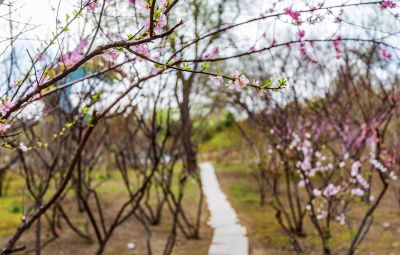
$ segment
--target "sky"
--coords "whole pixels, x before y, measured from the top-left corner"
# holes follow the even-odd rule
[[[29,62],[27,50],[34,53],[36,48],[40,48],[41,42],[48,40],[56,29],[55,21],[57,17],[63,22],[67,13],[71,13],[78,6],[79,0],[14,0],[13,3],[11,16],[14,23],[14,36],[23,31],[25,32],[14,42],[16,58],[20,60],[14,74],[23,72]],[[381,12],[376,8],[353,8],[346,11],[344,16],[348,22],[340,26],[331,18],[313,26],[302,26],[306,33],[307,38],[331,38],[337,34],[345,36],[360,36],[366,32],[361,26],[371,26],[367,22],[373,19],[379,29],[397,33],[388,40],[398,47],[397,29],[393,29],[394,23],[383,21],[380,17]],[[230,35],[241,50],[245,51],[254,45],[258,48],[264,47],[274,38],[296,39],[298,28],[290,23],[290,18],[286,16],[270,22],[266,21],[261,21],[237,28]],[[10,35],[9,24],[10,11],[9,0],[5,0],[0,7],[0,50],[0,62],[8,61],[10,54],[3,54],[5,49],[9,49],[9,39]],[[239,1],[242,10],[236,23],[254,17],[266,14],[271,5],[271,0],[265,0],[247,1]],[[281,70],[279,65],[271,64],[270,54],[264,53],[259,56],[260,59],[265,58],[265,69],[277,78],[281,78],[280,74]],[[281,10],[290,5],[293,9],[300,10],[306,8],[305,3],[316,2],[320,1],[283,1],[276,9]],[[222,50],[222,54],[227,54],[235,52],[228,41],[218,45]],[[82,19],[71,27],[70,35],[77,32],[84,24]],[[325,0],[325,6],[332,6],[345,2],[342,0]],[[232,65],[237,65],[245,70],[248,63],[238,61],[232,61]],[[77,36],[73,36],[65,42],[69,45],[76,45]],[[234,20],[233,16],[229,12],[223,17],[227,20]],[[372,33],[376,36],[382,36],[380,32],[369,30],[368,33]],[[330,80],[331,76],[320,76],[325,80],[321,84]],[[337,65],[334,59],[330,59],[327,64]],[[303,89],[305,95],[315,92]],[[361,1],[350,0],[345,3],[357,3]],[[320,57],[325,58],[326,52],[321,52]],[[0,84],[4,84],[4,77],[0,77]],[[329,50],[328,55],[334,55],[334,50]],[[235,5],[232,5],[232,13],[235,13]],[[3,65],[0,68],[7,69],[8,65]],[[122,10],[120,15],[125,15]],[[339,12],[339,9],[332,12]]]

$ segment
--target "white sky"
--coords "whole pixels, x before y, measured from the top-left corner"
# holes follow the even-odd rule
[[[56,30],[55,24],[57,9],[61,21],[64,22],[66,13],[70,13],[77,7],[80,2],[79,0],[15,0],[13,4],[12,20],[16,21],[14,35],[24,30],[35,27],[34,29],[23,34],[19,38],[16,44],[17,54],[18,58],[27,59],[26,49],[31,51],[40,46],[39,42],[50,38],[52,32]],[[277,38],[287,37],[295,39],[298,27],[286,22],[291,19],[285,15],[282,20],[278,20],[272,23],[262,21],[237,28],[233,33],[236,38],[236,42],[244,51],[254,44],[258,47],[263,47],[272,39],[274,32]],[[356,36],[366,32],[362,29],[358,29],[347,24],[342,24],[340,27],[330,18],[323,23],[313,26],[307,25],[301,26],[306,32],[306,38],[329,38],[335,34],[339,33],[345,36]],[[373,9],[366,7],[349,9],[345,13],[346,19],[358,25],[372,25],[367,23],[367,21],[376,18],[375,25],[382,21],[383,23],[380,29],[391,32],[394,32],[393,26],[389,26],[379,18],[382,13],[378,8]],[[268,10],[271,4],[272,0],[258,0],[256,1],[242,1],[242,12],[239,18],[238,22],[263,14]],[[4,41],[9,35],[9,25],[8,16],[9,8],[8,4],[10,0],[5,0],[4,4],[0,6],[0,49],[0,53],[9,45],[9,41]],[[281,10],[285,7],[290,6],[294,9],[299,10],[306,8],[305,3],[316,3],[321,1],[283,1],[276,9]],[[332,6],[344,2],[344,0],[325,0],[325,6]],[[266,66],[270,70],[279,75],[280,70],[277,66]],[[397,36],[390,38],[390,42],[398,46],[399,42]],[[218,45],[223,49],[228,48],[224,53],[230,53],[229,44]],[[2,62],[8,57],[7,53],[0,55],[0,62]],[[75,24],[75,28],[82,26],[83,19]],[[345,1],[347,4],[361,2],[359,1]],[[266,40],[261,38],[263,33],[266,33]],[[74,32],[73,26],[70,33]],[[263,56],[269,57],[267,53]],[[122,2],[127,0],[118,0]],[[306,13],[301,15],[305,17]],[[388,24],[396,26],[397,24]],[[29,22],[28,26],[24,25]],[[60,3],[59,7],[56,5]]]

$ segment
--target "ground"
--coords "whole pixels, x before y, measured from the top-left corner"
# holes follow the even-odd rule
[[[274,209],[268,205],[260,206],[256,185],[248,167],[241,163],[220,163],[214,162],[219,181],[224,192],[228,195],[229,199],[239,216],[241,222],[247,229],[250,242],[250,255],[278,255],[295,254],[292,250],[287,237],[281,230],[275,219]],[[378,255],[395,255],[400,254],[400,241],[398,237],[400,233],[400,211],[399,206],[395,201],[393,193],[390,189],[382,204],[377,210],[373,225],[365,240],[360,247],[357,254]],[[146,254],[146,237],[144,229],[136,220],[132,218],[116,231],[105,253],[111,255],[117,254],[128,255]],[[5,242],[7,237],[13,230],[20,220],[22,213],[19,203],[23,198],[19,192],[22,183],[17,178],[10,182],[12,186],[9,193],[4,197],[0,198],[0,215],[2,219],[8,219],[0,221],[0,243]],[[42,255],[62,255],[75,254],[78,249],[80,254],[93,254],[97,247],[96,243],[90,243],[79,238],[65,227],[61,232],[61,238],[51,243],[43,250]],[[212,230],[207,225],[208,213],[204,203],[201,233],[201,240],[187,240],[179,234],[173,254],[180,255],[198,255],[207,254],[212,236]],[[114,215],[120,203],[124,201],[124,193],[118,185],[118,178],[101,187],[107,196],[104,206],[108,207],[107,215]],[[152,227],[154,231],[152,240],[153,248],[153,254],[161,254],[170,226],[170,215],[165,214],[161,225]],[[307,237],[300,240],[305,248],[305,254],[321,254],[319,240],[308,220],[306,226]],[[332,239],[332,245],[337,254],[344,254],[345,249],[348,245],[352,234],[335,224],[334,228],[336,234]],[[194,192],[187,192],[186,201],[187,211],[193,214],[195,211]],[[33,248],[32,229],[29,233],[20,242],[26,244],[28,249]],[[126,247],[129,242],[135,243],[136,248],[130,252]],[[75,217],[75,222],[83,221],[79,217]]]
[[[132,217],[116,230],[104,254],[109,255],[142,255],[147,254],[146,245],[146,232],[140,223]],[[11,177],[9,193],[5,196],[0,198],[0,218],[5,220],[0,220],[0,244],[5,243],[8,237],[20,222],[23,210],[20,205],[23,198],[20,187],[24,184],[16,177]],[[82,255],[95,253],[97,246],[95,240],[90,242],[80,238],[75,234],[64,224],[63,228],[60,232],[60,238],[52,242],[42,251],[41,255],[63,255],[76,254],[77,250]],[[205,202],[203,205],[203,213],[200,239],[196,240],[187,240],[179,233],[175,247],[172,254],[181,255],[187,255],[189,250],[191,255],[202,255],[207,253],[212,237],[212,229],[207,225],[208,213]],[[125,193],[119,184],[120,179],[116,178],[107,182],[101,187],[101,191],[105,198],[103,208],[109,208],[106,213],[106,217],[110,222],[112,217],[120,207],[116,206],[126,201]],[[165,242],[170,230],[171,215],[166,212],[160,225],[151,227],[153,231],[152,242],[153,254],[162,254]],[[188,192],[188,194],[185,198],[185,205],[189,216],[194,216],[196,211],[195,192]],[[34,247],[33,228],[21,239],[19,243],[26,245],[28,251]],[[82,216],[73,211],[75,207],[69,206],[68,203],[64,206],[69,212],[73,221],[77,223],[83,222]],[[135,250],[128,250],[127,245],[130,241],[136,245]],[[47,240],[50,237],[42,235],[43,240]],[[188,189],[194,188],[190,183]]]
[[[250,174],[249,169],[246,165],[238,163],[231,164],[219,163],[215,166],[220,183],[223,189],[228,196],[239,216],[241,223],[246,226],[248,232],[250,243],[250,254],[255,255],[295,254],[291,249],[287,237],[281,230],[275,219],[274,211],[270,205],[260,206],[257,190],[254,179]],[[396,255],[400,254],[400,239],[398,238],[400,234],[400,212],[399,205],[395,202],[393,191],[389,190],[387,195],[384,200],[382,205],[378,208],[374,222],[366,238],[359,248],[357,254],[379,255],[383,254],[388,255]],[[305,254],[321,254],[319,239],[315,233],[310,232],[311,227],[310,222],[306,222],[306,231],[310,234],[300,242],[306,247]],[[336,252],[335,254],[345,254],[344,249],[348,246],[351,234],[344,229],[339,229],[339,235],[335,235],[332,240],[332,246]],[[339,228],[339,226],[333,226]]]

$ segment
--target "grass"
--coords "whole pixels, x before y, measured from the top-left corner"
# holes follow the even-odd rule
[[[233,182],[229,187],[229,194],[234,197],[236,202],[241,204],[244,203],[258,203],[259,199],[258,194],[254,192],[248,192],[249,188],[246,184],[239,182]]]
[[[238,164],[232,163],[215,163],[219,180],[223,189],[227,194],[231,202],[238,213],[241,221],[247,228],[250,241],[251,250],[252,254],[294,254],[287,236],[282,230],[275,217],[275,212],[270,205],[260,206],[255,180],[249,173],[248,167],[242,163]],[[374,223],[364,242],[361,245],[357,254],[400,254],[400,242],[397,237],[400,230],[399,208],[393,205],[393,194],[389,193],[384,201],[375,214]],[[345,254],[346,249],[349,245],[354,234],[345,226],[334,223],[330,244],[336,254]],[[308,218],[305,222],[305,229],[307,236],[299,239],[306,254],[321,254],[321,242],[317,233]],[[365,206],[357,206],[354,210],[351,216],[353,229],[356,229],[358,222],[366,210]],[[390,222],[390,227],[384,227],[385,222]]]
[[[199,151],[200,153],[218,151],[222,150],[226,148],[230,148],[235,146],[240,143],[241,139],[234,127],[232,127],[227,129],[222,132],[215,133],[210,140],[204,143],[200,144]]]
[[[16,227],[20,224],[23,214],[23,210],[22,206],[24,181],[18,175],[7,173],[5,179],[9,185],[7,194],[0,197],[0,220],[0,236],[7,235],[14,232]]]
[[[0,222],[0,236],[5,235],[7,235],[14,232],[16,227],[21,223],[22,215],[22,209],[21,204],[22,196],[10,196],[8,197],[0,197],[0,219],[2,219]]]
[[[105,211],[106,223],[110,223],[115,216],[121,205],[127,201],[128,196],[119,171],[111,171],[108,175],[105,169],[96,169],[93,173],[93,184],[100,195],[102,206]],[[24,183],[23,179],[15,175],[6,178],[10,178],[10,186],[8,194],[0,198],[0,243],[4,242],[10,234],[14,233],[16,228],[21,223],[22,213]],[[121,226],[115,232],[109,245],[107,254],[124,254],[128,255],[137,254],[146,254],[146,232],[140,223],[133,217]],[[94,254],[96,247],[96,242],[87,242],[80,239],[62,222],[62,229],[60,229],[60,239],[51,244],[45,249],[44,254],[74,254],[78,249],[80,254]],[[186,254],[187,250],[193,249],[193,255],[205,254],[208,249],[212,233],[210,229],[206,226],[207,216],[205,203],[203,205],[203,212],[201,232],[201,239],[197,240],[186,240],[179,232],[176,246],[174,249],[174,254],[181,255]],[[161,224],[156,226],[151,226],[153,233],[152,242],[154,254],[161,254],[171,228],[172,217],[167,206],[165,205]],[[187,216],[192,223],[197,212],[198,189],[198,185],[193,178],[189,178],[185,187],[184,204],[184,208]],[[68,211],[70,219],[76,226],[83,229],[87,227],[87,220],[85,220],[85,216],[77,211],[74,192],[72,190],[67,196],[64,203],[64,208]],[[31,228],[23,237],[20,242],[31,248],[34,244],[34,228]],[[176,167],[172,188],[175,195],[178,191],[179,176],[178,174],[182,166],[178,164]],[[126,243],[133,241],[138,247],[133,251],[127,251]],[[155,196],[152,195],[149,203],[151,206],[156,204]],[[54,192],[49,190],[49,196]],[[154,194],[155,188],[152,188],[152,193]]]

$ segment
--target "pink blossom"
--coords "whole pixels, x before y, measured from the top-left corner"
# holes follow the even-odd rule
[[[81,39],[77,47],[77,49],[81,50],[88,45],[88,40],[86,39]]]
[[[231,78],[234,80],[230,80],[227,85],[231,89],[236,89],[236,91],[240,91],[241,89],[246,87],[249,83],[249,81],[245,75],[241,74],[240,73],[239,71],[235,71],[231,74]]]
[[[390,171],[389,177],[393,180],[397,180],[398,178],[396,174],[392,171],[391,173]]]
[[[149,17],[145,19],[143,25],[145,27],[148,29],[150,28],[150,21],[151,21],[150,17]]]
[[[160,0],[158,4],[158,6],[160,9],[165,8],[169,5],[168,4],[167,0]]]
[[[396,5],[393,0],[383,0],[380,4],[380,8],[382,9],[391,8],[395,8],[396,6]]]
[[[252,53],[258,50],[256,49],[255,45],[254,45],[250,47],[248,51],[250,53]]]
[[[211,81],[212,82],[216,85],[218,86],[223,84],[224,81],[222,76],[210,76],[210,78],[209,78]]]
[[[229,89],[239,91],[241,90],[241,88],[239,80],[230,80],[227,85],[228,85]]]
[[[21,150],[21,151],[25,152],[29,149],[21,142],[19,145],[19,146]]]
[[[307,54],[306,46],[304,42],[301,42],[300,45],[300,53],[301,57],[302,57],[304,58]]]
[[[316,216],[317,220],[320,220],[326,218],[328,216],[328,212],[326,211],[322,211]]]
[[[355,161],[354,163],[353,161],[351,172],[351,176],[354,177],[358,175],[360,167],[361,167],[361,165],[360,161]]]
[[[356,179],[358,183],[359,184],[364,188],[366,189],[369,188],[369,184],[368,181],[364,179],[362,175],[358,174],[356,177]]]
[[[351,194],[357,196],[362,196],[364,195],[364,191],[362,189],[358,188],[355,188],[351,190]]]
[[[298,36],[300,39],[304,37],[305,35],[305,31],[304,30],[300,30],[298,33]]]
[[[306,184],[310,183],[307,181],[309,180],[301,179],[298,184],[300,188],[301,187],[305,187],[306,185]]]
[[[323,193],[318,189],[314,189],[313,192],[312,192],[315,197],[317,197],[321,195]]]
[[[4,123],[0,123],[0,133],[6,132],[11,126],[10,124]]]
[[[240,82],[243,87],[246,87],[249,83],[249,81],[245,75],[241,75],[239,79]]]
[[[157,68],[152,68],[151,73],[152,75],[156,75],[162,72],[163,70],[163,68],[159,67]]]
[[[12,102],[8,101],[5,102],[1,104],[0,105],[0,112],[2,116],[4,116],[8,113],[6,112],[9,112],[14,105]]]
[[[162,14],[159,19],[156,23],[155,29],[159,31],[163,29],[165,26],[167,22],[166,15],[164,14]]]
[[[99,7],[102,5],[96,0],[86,0],[85,4],[88,11],[93,12]]]
[[[139,12],[144,13],[144,14],[149,13],[150,7],[149,3],[147,1],[143,0],[139,0]]]
[[[37,94],[33,95],[32,99],[35,100],[39,99],[41,96],[41,94],[39,93],[35,93]]]
[[[324,189],[323,194],[326,198],[327,197],[335,196],[340,190],[340,185],[338,186],[336,186],[331,183]]]
[[[346,220],[346,218],[344,214],[343,213],[339,215],[335,218],[339,221],[339,223],[342,225],[344,225]]]
[[[257,96],[262,97],[269,95],[267,94],[269,93],[265,90],[262,89],[258,90],[257,95]]]
[[[129,0],[130,5],[131,4],[135,4],[135,1],[137,0]]]
[[[215,47],[215,49],[214,47],[210,53],[207,53],[203,54],[202,59],[205,60],[209,60],[215,58],[217,55],[218,57],[219,52],[219,48],[217,47]]]
[[[117,59],[120,53],[119,51],[113,48],[110,48],[112,49],[108,49],[105,53],[105,57],[109,60],[112,61],[118,60]]]
[[[333,43],[334,48],[336,52],[336,58],[339,59],[340,57],[340,51],[341,53],[340,48],[341,36],[339,35],[333,40],[332,44]]]
[[[60,60],[60,62],[62,62],[67,65],[74,65],[79,62],[82,58],[84,53],[84,49],[88,44],[88,40],[86,39],[81,39],[79,42],[79,43],[73,52],[61,55]]]
[[[164,28],[166,24],[166,15],[162,14],[158,20],[157,20],[155,25],[155,29],[158,31],[162,30],[162,28]],[[143,26],[145,26],[148,30],[150,27],[150,17],[146,18],[143,24]]]
[[[226,25],[228,28],[233,27],[234,24],[232,22],[228,22],[227,24],[226,22]]]
[[[292,10],[291,8],[285,8],[284,11],[284,13],[290,16],[296,24],[301,24],[300,16],[301,16],[300,12]]]
[[[260,81],[255,79],[253,79],[252,84],[256,86],[259,86]]]
[[[136,45],[131,47],[132,50],[141,55],[148,58],[150,57],[150,52],[147,45],[145,44],[139,44],[141,45]],[[139,57],[139,61],[141,61],[144,59],[140,58]]]
[[[19,85],[15,82],[14,82],[10,84],[10,88],[12,89],[16,89],[18,86]]]
[[[380,54],[379,54],[381,59],[386,60],[390,60],[392,57],[391,53],[386,49],[384,48],[380,50]]]
[[[38,61],[44,61],[44,55],[42,54],[38,54],[36,58]]]

